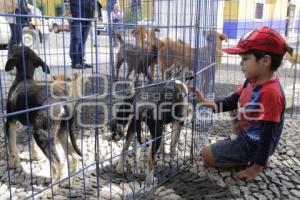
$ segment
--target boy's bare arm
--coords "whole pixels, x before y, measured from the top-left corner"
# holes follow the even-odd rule
[[[205,99],[203,95],[199,90],[196,89],[194,90],[195,94],[197,103],[199,103],[208,108],[213,109],[213,110],[217,108],[217,105],[215,101],[213,100],[209,100]]]
[[[195,93],[197,103],[198,103],[205,107],[212,109],[214,113],[230,111],[237,109],[237,107],[239,96],[235,93],[234,93],[231,95],[222,99],[215,100],[211,100],[205,99],[203,95],[200,90],[194,89],[191,91]]]

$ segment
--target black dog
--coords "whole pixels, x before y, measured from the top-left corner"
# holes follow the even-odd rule
[[[69,130],[69,135],[71,140],[71,144],[65,135],[65,127],[72,127],[71,125],[74,121],[72,117],[69,119],[61,119],[66,117],[70,111],[67,106],[64,106],[59,104],[47,109],[48,108],[42,108],[17,114],[12,116],[8,116],[5,125],[5,129],[9,143],[9,159],[10,167],[14,168],[19,166],[19,158],[16,143],[16,123],[18,120],[21,124],[33,127],[33,136],[37,144],[51,163],[52,174],[55,181],[61,179],[63,164],[59,158],[56,141],[58,137],[67,157],[67,151],[72,157],[71,172],[76,172],[77,162],[75,151],[78,155],[82,155],[76,144],[75,138],[72,130]],[[50,71],[46,63],[29,48],[24,46],[14,46],[12,52],[12,57],[6,62],[5,71],[9,71],[16,67],[16,77],[9,91],[7,103],[7,113],[17,112],[49,105],[63,101],[61,99],[56,99],[51,96],[50,91],[50,86],[33,80],[34,70],[40,66],[41,66],[44,72],[49,74]],[[54,87],[52,90],[55,96],[64,96],[64,92],[62,89]],[[50,138],[48,137],[48,133],[50,133]],[[66,149],[68,145],[70,149]]]

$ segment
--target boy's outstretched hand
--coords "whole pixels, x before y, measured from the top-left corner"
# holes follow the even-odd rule
[[[217,110],[217,106],[214,100],[209,100],[205,99],[201,91],[193,87],[191,87],[190,86],[189,91],[194,93],[196,100],[196,102],[201,104],[202,106],[213,109]]]
[[[237,173],[236,176],[240,179],[242,179],[246,181],[247,182],[248,182],[254,179],[260,174],[263,169],[263,167],[255,164]]]
[[[189,90],[194,93],[195,93],[195,95],[197,103],[201,103],[205,101],[205,99],[201,91],[197,89],[194,87],[190,87]]]

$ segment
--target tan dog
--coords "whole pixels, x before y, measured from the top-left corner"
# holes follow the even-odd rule
[[[222,55],[223,57],[222,44],[223,41],[228,42],[228,38],[226,34],[217,32],[218,31],[212,30],[208,30],[210,31],[203,31],[203,35],[208,43],[208,45],[204,47],[199,49],[200,53],[210,46],[212,46],[215,40],[216,48],[216,57],[215,61],[216,63],[216,67],[217,71],[219,68],[220,70]],[[182,43],[185,43],[186,47],[187,48],[194,53],[195,49],[196,48],[191,48],[190,45],[179,39],[178,41]]]
[[[140,27],[136,29],[132,32],[136,35],[138,45],[144,45],[145,43],[149,43],[157,46],[159,50],[159,54],[160,68],[162,78],[164,79],[164,73],[167,68],[172,65],[177,63],[186,66],[190,66],[191,64],[187,61],[191,59],[185,59],[187,54],[183,54],[184,50],[184,44],[179,42],[177,42],[170,40],[165,41],[161,40],[156,36],[155,32],[159,32],[159,29],[155,28],[150,28],[152,29],[147,30],[143,27]],[[157,62],[153,62],[151,66],[151,73],[155,74],[154,73],[154,65],[158,63]]]
[[[53,75],[52,77],[54,81],[50,84],[52,84],[52,86],[61,88],[64,91],[66,86],[66,94],[71,98],[76,98],[82,96],[83,91],[82,90],[83,87],[86,82],[85,78],[84,80],[82,77],[80,73],[74,73],[70,76],[66,75],[66,76],[62,74],[63,75]],[[83,82],[82,83],[82,78],[83,80]]]
[[[191,47],[188,43],[186,43],[182,40],[178,40],[178,42],[174,41],[170,39],[161,40],[156,36],[155,32],[159,32],[159,29],[153,29],[147,30],[143,27],[139,27],[132,32],[136,34],[139,45],[143,45],[150,40],[152,44],[156,45],[159,49],[159,53],[160,69],[162,78],[164,78],[164,73],[171,65],[175,64],[179,64],[187,67],[191,70],[193,67],[195,60],[195,53],[196,49]],[[204,31],[203,34],[208,44],[205,46],[199,49],[200,55],[206,56],[205,53],[208,52],[208,53],[213,52],[214,41],[216,45],[216,68],[219,69],[221,64],[222,50],[222,40],[228,41],[228,37],[224,34],[218,32],[214,30],[210,30],[208,31]]]
[[[148,29],[148,32],[147,29],[144,27],[138,27],[134,29],[131,31],[132,37],[133,35],[136,39],[137,45],[139,48],[143,48],[145,44],[146,45],[148,44],[151,43],[151,41],[149,37],[150,34]]]
[[[223,41],[228,42],[228,38],[226,34],[217,32],[216,30],[215,32],[216,36],[215,34],[216,50],[216,58],[215,63],[216,61],[216,70],[219,70],[221,66],[221,61],[223,54],[222,47],[222,43]]]

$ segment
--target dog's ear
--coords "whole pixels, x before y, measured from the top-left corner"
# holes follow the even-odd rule
[[[183,41],[184,40],[178,39],[178,42],[182,44],[186,43]]]
[[[48,66],[41,58],[37,56],[36,62],[35,63],[36,67],[37,67],[41,66],[43,71],[44,72],[48,74],[50,74],[50,70]]]
[[[228,38],[226,34],[222,33],[218,33],[220,34],[219,37],[221,41],[224,40],[226,41],[224,42],[228,42]]]
[[[160,30],[161,29],[157,28],[152,29],[155,31],[153,32],[160,32]]]
[[[138,33],[137,32],[136,28],[131,31],[131,35],[134,36]]]
[[[55,75],[53,75],[52,78],[53,80],[57,80],[59,78]]]
[[[76,71],[73,75],[76,80],[80,75],[81,74],[77,72]]]
[[[19,60],[15,58],[11,58],[7,60],[5,67],[5,71],[9,71],[13,70],[14,66],[20,65],[19,64]]]
[[[73,79],[69,76],[67,76],[66,79],[67,82],[71,82]]]

